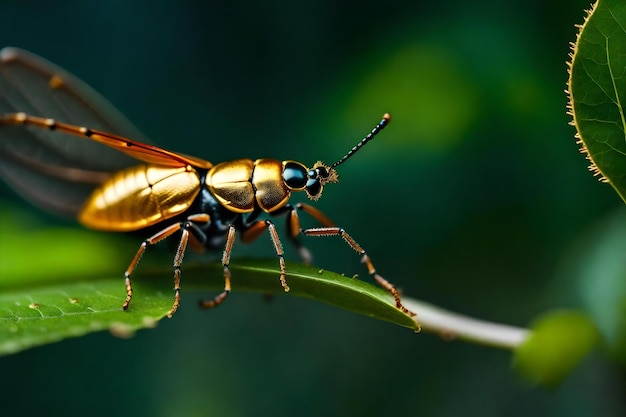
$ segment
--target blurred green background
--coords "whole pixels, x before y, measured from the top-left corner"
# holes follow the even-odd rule
[[[380,272],[409,295],[474,317],[524,326],[545,310],[564,307],[591,309],[603,301],[588,297],[595,282],[585,273],[584,254],[615,224],[624,225],[624,205],[609,186],[599,184],[586,170],[587,163],[578,151],[565,109],[566,59],[588,1],[453,1],[441,3],[421,1],[127,2],[66,1],[44,2],[0,2],[0,46],[16,46],[35,52],[72,72],[107,97],[152,140],[162,146],[217,162],[241,157],[295,159],[309,165],[319,159],[333,163],[389,111],[394,119],[387,130],[340,170],[341,184],[328,187],[317,205],[367,248]],[[305,300],[279,296],[267,304],[259,295],[238,293],[234,292],[224,306],[207,313],[194,308],[198,294],[183,291],[183,307],[175,317],[126,341],[102,333],[0,358],[0,415],[70,414],[93,415],[329,416],[340,415],[624,416],[624,372],[599,354],[588,359],[559,387],[550,391],[531,386],[511,370],[511,353],[459,342],[448,342]],[[366,275],[353,252],[337,239],[308,239],[317,266],[334,271]],[[1,184],[2,206],[36,219],[39,227],[55,227],[61,220],[38,211]],[[272,257],[268,239],[249,246],[237,245],[232,263],[242,256]],[[170,251],[155,251],[165,267],[171,264]],[[24,246],[23,262],[31,262],[39,256]],[[120,261],[120,291],[126,261]],[[287,247],[289,258],[297,260],[295,251]],[[11,245],[0,233],[0,246]],[[49,245],[63,245],[61,236]]]

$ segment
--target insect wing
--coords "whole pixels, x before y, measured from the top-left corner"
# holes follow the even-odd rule
[[[0,126],[0,175],[15,189],[29,199],[45,209],[74,216],[94,188],[108,178],[112,172],[137,164],[136,159],[92,141],[53,132],[32,126]],[[16,48],[5,48],[0,51],[0,113],[22,112],[113,133],[146,142],[140,132],[104,98],[83,82],[55,65],[35,55]]]
[[[105,132],[93,130],[89,130],[87,135],[89,139],[100,143],[127,154],[136,159],[147,163],[171,167],[180,167],[188,165],[208,169],[214,165],[203,159],[174,152],[152,145],[132,140]],[[62,128],[64,124],[58,124],[57,129]]]

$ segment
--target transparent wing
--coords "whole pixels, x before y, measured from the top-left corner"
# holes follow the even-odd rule
[[[46,210],[72,215],[76,214],[93,189],[109,177],[111,173],[138,163],[135,159],[98,143],[32,126],[8,126],[0,126],[0,176],[21,194]],[[0,49],[0,113],[12,113],[21,112],[100,130],[145,142],[143,135],[103,97],[83,82],[57,66],[31,53],[15,48]]]

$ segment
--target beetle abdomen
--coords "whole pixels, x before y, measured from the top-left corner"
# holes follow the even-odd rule
[[[190,207],[200,190],[200,180],[196,171],[191,166],[175,168],[146,165],[142,165],[123,170],[117,173],[95,190],[83,207],[79,216],[79,221],[86,226],[94,229],[110,231],[133,231],[141,229],[178,215]]]

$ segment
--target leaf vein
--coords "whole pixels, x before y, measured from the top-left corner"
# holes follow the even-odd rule
[[[622,133],[624,136],[624,140],[626,143],[626,120],[620,98],[619,93],[611,64],[609,48],[609,39],[607,36],[606,41],[606,52],[607,64],[610,75],[610,77],[614,92],[615,96],[615,104],[617,105],[621,120],[622,124]]]

